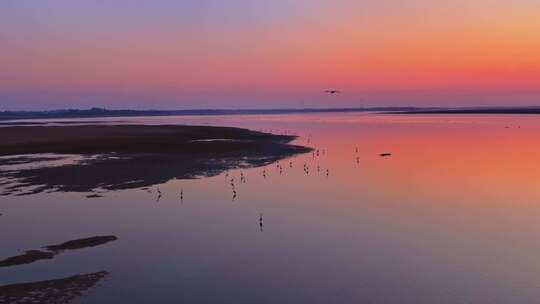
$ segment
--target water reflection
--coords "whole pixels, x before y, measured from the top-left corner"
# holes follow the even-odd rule
[[[537,138],[540,131],[540,120],[536,117],[502,117],[450,116],[426,117],[346,115],[333,114],[206,118],[210,124],[232,125],[264,130],[273,129],[288,130],[301,136],[295,143],[304,145],[308,140],[319,152],[303,154],[255,168],[228,169],[219,175],[201,179],[173,179],[142,189],[117,190],[94,201],[75,193],[40,193],[35,195],[2,197],[2,228],[9,232],[0,235],[2,257],[12,256],[16,248],[34,248],[32,244],[51,244],[89,233],[114,233],[123,241],[91,250],[81,250],[46,263],[39,262],[26,266],[0,268],[1,284],[34,281],[105,269],[115,274],[105,285],[81,300],[85,303],[151,302],[168,303],[252,303],[254,298],[260,303],[444,303],[536,303],[540,298],[540,267],[538,263],[540,220],[540,163],[534,159],[540,152]],[[205,118],[138,118],[149,123],[203,123]],[[159,204],[155,204],[158,186],[162,195]],[[189,203],[179,205],[179,193]],[[238,195],[232,204],[233,189]],[[381,153],[393,153],[388,157],[381,157]]]

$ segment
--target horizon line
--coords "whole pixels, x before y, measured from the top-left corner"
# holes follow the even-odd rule
[[[37,112],[42,113],[51,112],[74,111],[107,111],[111,112],[120,111],[145,112],[176,112],[199,111],[304,111],[315,110],[319,111],[330,110],[359,110],[382,109],[450,109],[454,110],[469,109],[521,109],[540,108],[540,104],[536,105],[523,105],[519,106],[505,105],[490,105],[468,106],[426,106],[404,105],[369,106],[347,107],[289,107],[267,108],[201,108],[179,109],[154,109],[150,108],[142,109],[118,108],[120,109],[101,107],[77,108],[59,108],[47,110],[46,109],[26,110],[0,110],[0,113],[12,113]]]

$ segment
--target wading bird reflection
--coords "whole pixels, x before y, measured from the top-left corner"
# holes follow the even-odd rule
[[[162,192],[160,190],[158,186],[157,191],[158,194],[156,202],[160,202],[158,201],[160,200],[162,196]]]

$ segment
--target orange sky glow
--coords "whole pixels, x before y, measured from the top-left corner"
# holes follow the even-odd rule
[[[115,108],[260,108],[314,106],[441,105],[453,106],[538,104],[540,93],[540,2],[523,0],[511,2],[496,0],[460,1],[352,1],[341,0],[334,2],[281,0],[266,4],[245,0],[234,0],[226,6],[216,1],[160,1],[128,7],[128,1],[118,1],[113,4],[63,1],[8,1],[0,4],[0,99],[6,108],[31,108],[103,106]],[[329,87],[342,89],[343,93],[339,98],[330,99],[320,92]]]

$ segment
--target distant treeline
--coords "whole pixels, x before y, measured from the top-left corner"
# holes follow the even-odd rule
[[[33,119],[64,118],[115,117],[152,116],[196,115],[230,115],[253,114],[277,114],[300,113],[320,113],[343,112],[392,111],[413,111],[419,109],[414,107],[374,107],[372,108],[315,108],[293,109],[240,109],[236,110],[226,109],[206,109],[184,110],[113,110],[101,108],[56,110],[46,111],[0,111],[0,120]]]

